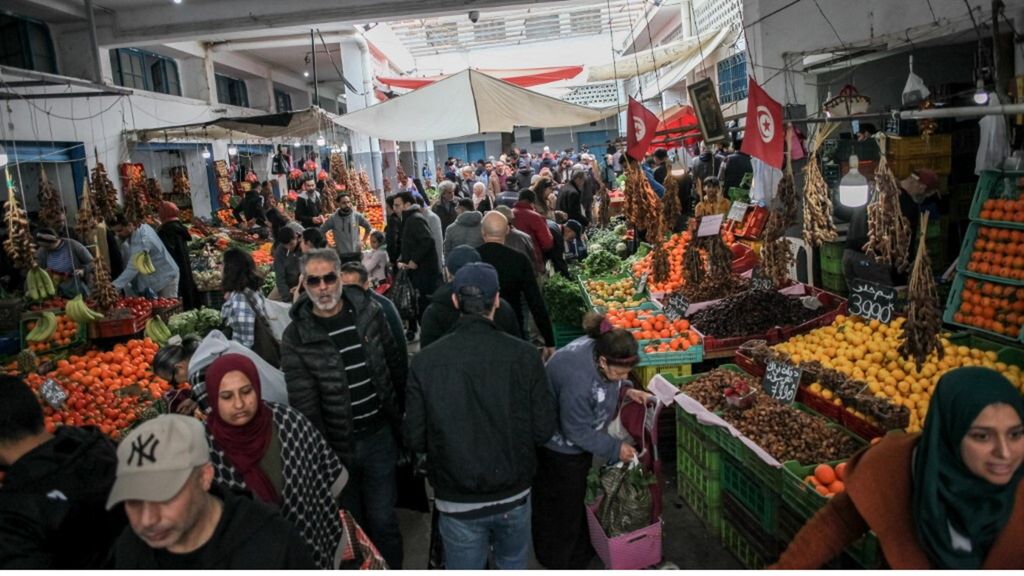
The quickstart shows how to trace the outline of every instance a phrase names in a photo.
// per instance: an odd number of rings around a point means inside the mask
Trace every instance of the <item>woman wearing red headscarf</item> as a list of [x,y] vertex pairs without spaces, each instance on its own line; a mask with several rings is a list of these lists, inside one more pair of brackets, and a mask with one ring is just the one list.
[[314,559],[322,570],[349,566],[359,567],[367,556],[371,564],[379,557],[360,530],[339,508],[337,499],[349,476],[336,454],[316,428],[300,413],[286,406],[262,400],[259,373],[252,361],[241,354],[226,354],[213,362],[206,371],[206,383],[211,410],[206,423],[216,481],[225,488],[250,491],[256,499],[279,510],[300,532],[310,547]]

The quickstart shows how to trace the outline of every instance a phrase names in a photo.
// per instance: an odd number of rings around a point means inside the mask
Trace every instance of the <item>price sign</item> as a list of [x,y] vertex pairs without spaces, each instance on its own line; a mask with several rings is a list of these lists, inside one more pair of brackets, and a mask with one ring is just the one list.
[[895,310],[897,295],[896,291],[893,287],[855,278],[849,280],[848,285],[850,292],[848,310],[850,314],[869,320],[878,320],[883,323],[887,324],[892,320]]
[[751,282],[751,288],[754,289],[775,290],[774,283],[771,278],[764,276],[763,272],[760,266],[755,266],[752,271]]
[[784,403],[790,403],[795,399],[800,381],[802,372],[801,368],[785,362],[771,360],[767,363],[765,373],[762,382],[762,387],[772,397]]
[[63,405],[67,398],[67,394],[59,384],[54,379],[47,379],[39,389],[45,401],[55,410],[60,409]]
[[681,293],[674,293],[666,299],[664,306],[664,313],[670,320],[676,320],[684,317],[689,306],[689,303],[685,296]]
[[701,218],[697,234],[698,237],[702,237],[718,235],[725,215],[719,214],[715,215],[705,216]]
[[734,201],[727,216],[728,219],[733,221],[740,222],[744,220],[747,211],[751,204],[740,201]]
[[637,286],[636,291],[639,295],[646,291],[649,276],[649,272],[644,272],[641,277]]

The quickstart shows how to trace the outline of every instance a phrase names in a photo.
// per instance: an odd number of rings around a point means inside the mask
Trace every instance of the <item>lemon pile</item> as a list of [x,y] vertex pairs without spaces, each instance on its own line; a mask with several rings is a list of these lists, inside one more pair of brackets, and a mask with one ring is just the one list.
[[602,307],[611,310],[639,307],[645,301],[642,295],[637,294],[631,277],[612,282],[597,280],[586,280],[584,284],[594,306]]
[[[912,361],[900,357],[898,351],[904,318],[897,318],[887,325],[875,320],[868,322],[858,317],[848,317],[839,315],[833,324],[793,338],[774,347],[778,350],[787,353],[794,363],[817,361],[822,365],[867,383],[868,389],[876,396],[907,407],[910,412],[910,423],[906,430],[910,432],[919,431],[924,423],[932,392],[940,377],[949,370],[966,366],[984,366],[998,371],[1024,393],[1024,374],[1019,366],[1000,362],[996,352],[954,345],[945,338],[940,339],[945,352],[941,361],[934,352],[919,370]],[[840,406],[842,401],[830,391],[816,383],[809,387],[811,391]]]

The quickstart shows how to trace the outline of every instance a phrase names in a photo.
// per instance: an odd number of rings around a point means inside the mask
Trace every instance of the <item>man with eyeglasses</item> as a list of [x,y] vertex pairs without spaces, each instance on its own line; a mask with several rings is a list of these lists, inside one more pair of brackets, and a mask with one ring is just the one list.
[[291,308],[292,322],[284,332],[281,343],[282,368],[287,384],[290,405],[308,418],[324,435],[349,470],[350,478],[341,495],[341,503],[365,529],[392,569],[402,568],[402,541],[395,509],[396,497],[395,470],[399,451],[397,439],[401,424],[407,368],[407,359],[393,336],[382,308],[359,286],[342,286],[340,258],[333,249],[316,249],[306,254],[303,260],[303,275],[306,292]]
[[335,248],[342,262],[360,262],[362,258],[362,245],[367,242],[373,230],[372,226],[363,215],[353,209],[352,199],[348,192],[342,192],[337,195],[338,210],[320,226],[320,230],[325,236],[329,230],[334,232]]

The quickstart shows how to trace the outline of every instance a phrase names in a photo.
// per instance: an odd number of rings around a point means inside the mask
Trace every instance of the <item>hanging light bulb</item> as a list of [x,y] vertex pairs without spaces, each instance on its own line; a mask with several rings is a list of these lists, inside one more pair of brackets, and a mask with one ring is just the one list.
[[306,69],[303,73],[304,78],[305,77],[309,77],[310,75],[309,71],[307,70]]
[[211,158],[211,153],[208,148],[203,148],[202,152],[201,153],[202,158],[207,160]]
[[854,153],[849,160],[849,172],[841,178],[839,189],[839,200],[842,205],[853,208],[857,208],[866,205],[868,201],[869,191],[868,181],[858,170],[859,159]]
[[977,89],[973,96],[973,101],[978,105],[986,105],[989,100],[989,95],[985,87],[984,82],[980,77],[976,83]]
[[295,147],[299,147],[303,145],[302,144],[300,140],[296,139],[293,143],[294,148]]
[[317,146],[322,147],[326,145],[326,140],[323,135],[319,135],[316,141]]
[[347,153],[348,149],[347,144],[342,144],[340,148],[341,153],[343,154]]
[[235,156],[238,154],[238,150],[236,146],[231,144],[228,148],[228,154],[231,156]]

